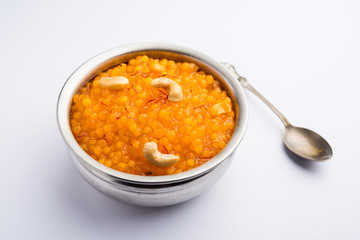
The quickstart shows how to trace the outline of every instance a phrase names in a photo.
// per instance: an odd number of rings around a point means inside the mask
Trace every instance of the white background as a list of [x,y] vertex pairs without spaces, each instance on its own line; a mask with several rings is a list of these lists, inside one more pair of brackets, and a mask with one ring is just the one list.
[[[1,70],[0,103],[0,154],[1,158],[0,177],[0,239],[232,239],[290,239],[294,240],[313,239],[360,240],[360,127],[360,83],[360,1],[234,1],[155,1],[8,1],[0,0],[0,66]],[[245,136],[228,171],[212,188],[197,198],[179,205],[163,208],[142,208],[119,203],[97,192],[81,178],[73,166],[57,128],[55,115],[57,97],[63,84],[73,71],[86,60],[103,51],[124,44],[145,41],[157,41],[174,43],[198,50],[220,61],[228,61],[287,116],[293,124],[313,129],[326,138],[333,147],[334,157],[330,162],[318,163],[301,160],[287,153],[282,142],[283,126],[276,116],[251,93],[246,92],[249,108],[249,125]]]

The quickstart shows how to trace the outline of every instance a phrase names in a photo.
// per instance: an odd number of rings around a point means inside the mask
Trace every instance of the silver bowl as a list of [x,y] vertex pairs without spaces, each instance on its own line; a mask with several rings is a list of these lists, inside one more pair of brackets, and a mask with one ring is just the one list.
[[[229,166],[233,158],[236,149],[243,137],[246,129],[248,118],[247,102],[242,87],[238,81],[223,65],[203,54],[191,49],[180,46],[164,43],[136,43],[115,48],[102,53],[92,58],[79,67],[69,78],[64,85],[59,96],[57,106],[57,120],[59,129],[69,151],[75,166],[84,179],[96,189],[108,196],[126,203],[144,206],[165,206],[180,203],[195,197],[213,185],[223,174]],[[194,62],[204,71],[219,80],[234,104],[236,116],[236,126],[232,138],[220,153],[204,164],[191,170],[177,174],[162,176],[143,176],[128,174],[109,168],[90,157],[77,143],[70,129],[69,114],[73,95],[86,83],[99,73],[120,63],[128,61],[136,56],[145,54],[154,58],[165,58],[180,61]]]

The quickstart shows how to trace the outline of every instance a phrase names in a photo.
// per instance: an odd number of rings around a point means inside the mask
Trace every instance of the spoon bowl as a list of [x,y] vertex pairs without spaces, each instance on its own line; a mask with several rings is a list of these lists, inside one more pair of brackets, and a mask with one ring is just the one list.
[[327,141],[318,134],[306,128],[296,127],[290,124],[285,127],[285,131],[283,137],[283,141],[287,148],[297,155],[303,158],[315,161],[323,161],[327,160],[331,158],[333,154],[331,147]]

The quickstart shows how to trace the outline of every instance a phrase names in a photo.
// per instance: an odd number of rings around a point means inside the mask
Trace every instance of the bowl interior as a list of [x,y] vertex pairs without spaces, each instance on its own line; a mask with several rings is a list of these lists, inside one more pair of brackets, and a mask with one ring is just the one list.
[[[246,99],[243,91],[238,81],[224,66],[203,54],[191,49],[169,44],[161,43],[142,43],[128,45],[112,49],[93,57],[81,66],[72,74],[63,87],[58,99],[57,114],[58,125],[61,133],[68,147],[81,163],[91,171],[98,175],[111,181],[118,181],[139,184],[147,184],[151,185],[164,184],[168,184],[180,181],[185,181],[205,174],[213,169],[220,163],[226,159],[233,153],[240,142],[245,132],[248,116]],[[199,66],[200,70],[212,75],[216,79],[221,82],[222,86],[227,92],[234,104],[236,119],[236,126],[232,138],[221,152],[212,159],[200,166],[191,170],[177,174],[162,176],[141,176],[124,173],[107,167],[101,164],[89,156],[77,143],[70,129],[69,114],[73,95],[84,85],[95,77],[99,73],[121,63],[124,63],[137,56],[145,54],[153,58],[164,58],[171,59],[178,62],[192,62]]]

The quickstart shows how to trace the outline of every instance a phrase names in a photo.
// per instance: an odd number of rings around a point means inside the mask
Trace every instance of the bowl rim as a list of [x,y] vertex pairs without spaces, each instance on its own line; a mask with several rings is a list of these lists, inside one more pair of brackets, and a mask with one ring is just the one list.
[[[144,42],[128,44],[116,47],[101,53],[91,58],[80,66],[72,73],[63,86],[59,94],[57,104],[57,122],[59,130],[69,150],[84,164],[89,167],[99,175],[105,178],[115,179],[118,181],[136,184],[154,185],[163,184],[167,184],[185,181],[195,178],[207,173],[212,170],[232,154],[240,143],[246,131],[248,120],[248,109],[246,97],[242,87],[236,77],[221,64],[208,56],[193,49],[182,46],[169,43],[159,42]],[[161,176],[144,176],[125,173],[105,166],[94,159],[81,148],[74,137],[70,128],[69,116],[69,112],[73,95],[78,89],[79,82],[82,82],[84,78],[89,78],[88,74],[94,69],[96,69],[99,65],[124,54],[135,53],[144,51],[159,51],[170,52],[188,56],[201,62],[219,73],[230,86],[234,92],[235,99],[240,109],[237,123],[233,134],[230,140],[222,151],[213,158],[205,163],[195,168],[181,173]]]

